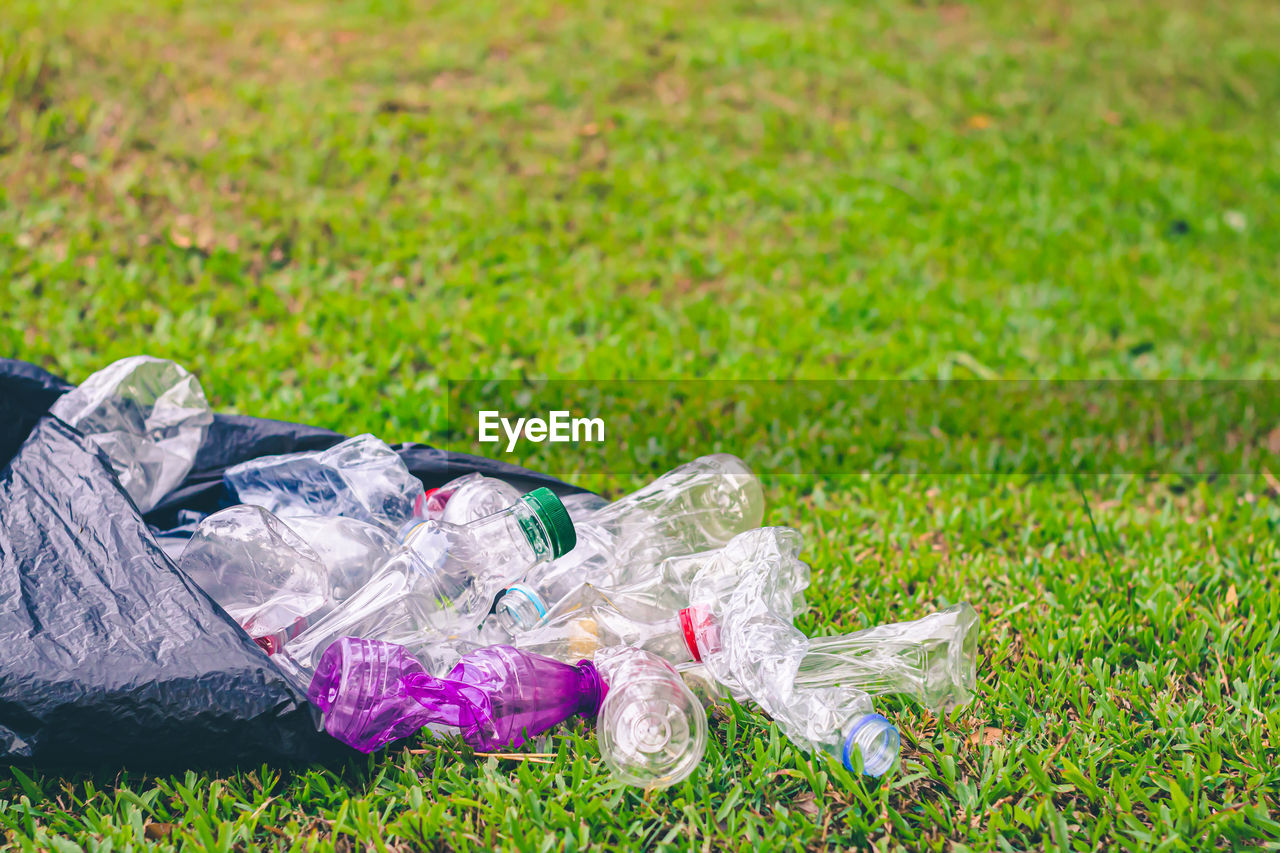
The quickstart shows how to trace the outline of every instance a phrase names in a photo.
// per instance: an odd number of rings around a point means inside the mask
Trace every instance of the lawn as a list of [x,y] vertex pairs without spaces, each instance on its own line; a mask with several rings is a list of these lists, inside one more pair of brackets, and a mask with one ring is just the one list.
[[[699,3],[510,2],[6,0],[0,33],[0,350],[79,380],[113,359],[140,352],[173,358],[198,373],[215,408],[427,443],[444,436],[450,379],[1280,378],[1280,5],[1273,2],[954,3],[715,0]],[[805,630],[831,632],[915,617],[965,598],[983,615],[978,696],[945,718],[895,700],[884,709],[904,733],[902,766],[877,783],[797,751],[759,714],[717,707],[706,762],[688,782],[650,795],[612,783],[586,724],[559,729],[522,759],[475,759],[457,744],[416,740],[340,768],[269,768],[156,777],[109,768],[88,776],[0,770],[0,822],[15,847],[115,850],[148,843],[192,848],[681,849],[1195,849],[1280,845],[1280,547],[1280,483],[1274,477],[935,475],[808,473],[767,477],[767,522],[800,528],[815,575]],[[640,445],[605,477],[556,453],[556,473],[617,494],[660,473]],[[723,448],[749,457],[769,440],[746,429]],[[541,449],[523,461],[552,467]]]

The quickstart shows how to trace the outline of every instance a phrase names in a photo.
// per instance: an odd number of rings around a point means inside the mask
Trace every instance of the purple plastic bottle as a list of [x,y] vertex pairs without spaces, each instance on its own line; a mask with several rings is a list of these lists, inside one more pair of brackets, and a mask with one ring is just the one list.
[[332,644],[325,652],[310,685],[309,697],[324,713],[324,728],[334,737],[365,753],[429,726],[456,728],[472,748],[490,750],[517,746],[574,715],[595,716],[608,690],[592,663],[584,660],[575,666],[508,646],[494,646],[467,653],[445,678],[434,678],[402,645],[345,637]]

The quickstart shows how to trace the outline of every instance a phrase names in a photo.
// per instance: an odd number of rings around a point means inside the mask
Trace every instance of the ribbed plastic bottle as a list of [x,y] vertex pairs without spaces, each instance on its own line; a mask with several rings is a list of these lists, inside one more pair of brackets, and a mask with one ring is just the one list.
[[495,646],[468,653],[442,678],[433,677],[402,645],[344,637],[325,651],[309,689],[309,698],[322,711],[324,728],[334,737],[363,752],[371,752],[388,743],[428,727],[435,731],[458,731],[473,748],[489,750],[516,747],[576,714],[594,718],[604,697],[605,685],[592,663],[566,664],[506,646]]

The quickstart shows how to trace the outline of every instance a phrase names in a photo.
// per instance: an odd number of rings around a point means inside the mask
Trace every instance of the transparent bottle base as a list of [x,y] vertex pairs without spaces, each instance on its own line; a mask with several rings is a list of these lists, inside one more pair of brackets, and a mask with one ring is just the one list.
[[665,788],[688,778],[700,763],[706,748],[707,726],[705,709],[687,689],[673,689],[668,681],[641,681],[611,688],[601,709],[598,720],[598,741],[603,761],[616,776],[626,783],[649,789]]

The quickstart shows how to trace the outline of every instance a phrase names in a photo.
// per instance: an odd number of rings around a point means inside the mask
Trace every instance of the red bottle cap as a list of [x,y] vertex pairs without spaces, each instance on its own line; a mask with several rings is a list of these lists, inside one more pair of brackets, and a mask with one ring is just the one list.
[[709,622],[709,616],[705,608],[699,607],[682,608],[678,613],[679,621],[686,644],[693,658],[697,663],[702,661],[700,650],[697,638],[699,623],[704,626]]

